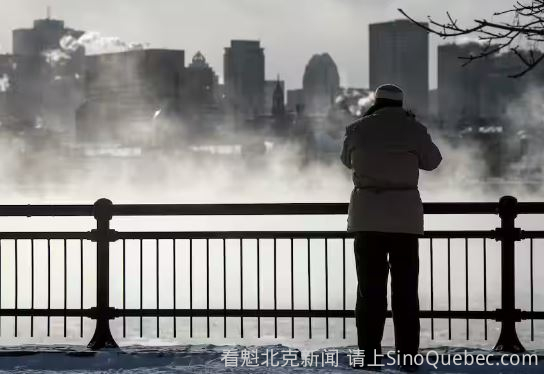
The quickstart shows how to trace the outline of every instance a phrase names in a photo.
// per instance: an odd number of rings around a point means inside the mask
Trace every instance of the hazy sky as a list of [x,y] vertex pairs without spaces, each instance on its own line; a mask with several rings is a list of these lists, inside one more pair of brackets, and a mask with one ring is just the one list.
[[[116,36],[128,42],[149,43],[150,47],[183,49],[187,52],[186,63],[197,50],[201,50],[217,73],[222,77],[222,62],[223,50],[229,43],[230,39],[259,39],[265,49],[267,78],[273,78],[278,74],[287,81],[287,88],[301,87],[304,68],[313,53],[329,52],[337,64],[340,72],[342,85],[364,87],[368,85],[368,23],[400,18],[397,8],[402,8],[420,20],[430,15],[438,19],[445,19],[445,12],[449,11],[459,19],[468,22],[477,17],[490,18],[494,10],[509,8],[514,0],[277,0],[1,0],[0,15],[0,53],[11,52],[11,29],[31,26],[33,19],[45,17],[47,4],[51,6],[53,18],[63,19],[69,27],[90,31],[96,31],[105,36]],[[436,45],[441,40],[431,38],[431,66],[430,77],[431,87],[436,87]]]

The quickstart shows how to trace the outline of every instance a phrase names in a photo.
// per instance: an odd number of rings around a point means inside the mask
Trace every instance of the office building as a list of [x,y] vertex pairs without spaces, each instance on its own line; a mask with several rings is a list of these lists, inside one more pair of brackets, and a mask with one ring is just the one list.
[[184,50],[148,49],[98,55],[86,56],[86,102],[78,111],[77,135],[79,141],[92,142],[96,141],[140,145],[145,144],[154,139],[152,121],[154,114],[166,107],[177,111],[184,82]]
[[184,108],[191,111],[200,109],[204,106],[211,106],[215,104],[215,92],[218,81],[218,77],[207,62],[203,54],[199,50],[193,57],[191,62],[185,71],[185,82],[183,100],[182,104]]
[[335,99],[339,92],[340,80],[338,70],[334,61],[328,53],[314,55],[310,60],[306,66],[303,78],[303,87],[305,112],[309,114],[326,114],[333,104]]
[[224,77],[227,100],[233,111],[247,117],[259,115],[266,113],[264,97],[265,95],[265,65],[264,52],[259,41],[233,40],[229,47],[225,48],[224,57]]
[[428,113],[429,69],[429,41],[428,32],[408,20],[397,20],[389,22],[369,24],[369,77],[370,89],[374,90],[381,84],[391,83],[399,86],[405,91],[405,106],[414,111],[417,115],[424,116]]

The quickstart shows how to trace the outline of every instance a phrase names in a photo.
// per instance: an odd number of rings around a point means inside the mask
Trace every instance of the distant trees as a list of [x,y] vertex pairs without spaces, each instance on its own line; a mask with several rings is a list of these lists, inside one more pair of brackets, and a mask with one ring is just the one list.
[[533,69],[544,60],[544,55],[539,47],[541,42],[544,42],[544,0],[516,1],[510,9],[494,12],[492,21],[485,19],[473,19],[474,24],[470,26],[463,26],[447,11],[447,22],[439,22],[429,16],[427,25],[416,21],[403,10],[397,9],[409,20],[433,34],[445,38],[450,38],[468,35],[476,36],[483,47],[479,53],[459,57],[465,61],[465,65],[475,60],[489,56],[502,51],[510,51],[518,57],[520,65],[519,71],[509,76],[515,78],[523,76]]

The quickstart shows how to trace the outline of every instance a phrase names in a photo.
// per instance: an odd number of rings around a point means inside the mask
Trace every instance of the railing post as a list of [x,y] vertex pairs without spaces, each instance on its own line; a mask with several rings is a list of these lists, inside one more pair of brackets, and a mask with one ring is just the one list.
[[516,330],[515,323],[521,321],[521,311],[515,308],[515,242],[521,240],[520,229],[515,227],[515,219],[517,215],[517,198],[510,196],[505,196],[500,199],[498,206],[498,213],[501,220],[501,227],[497,230],[498,236],[497,240],[501,240],[501,297],[502,309],[497,309],[497,320],[501,321],[501,330],[499,338],[494,348],[495,351],[517,353],[526,351],[519,340]]
[[110,233],[110,221],[112,217],[112,202],[107,199],[98,199],[94,205],[94,216],[97,222],[97,228],[94,232],[97,249],[97,305],[94,309],[93,318],[96,319],[96,328],[94,334],[87,347],[96,350],[103,348],[117,348],[118,346],[111,334],[109,321],[112,317],[112,310],[109,306],[109,244],[111,240]]

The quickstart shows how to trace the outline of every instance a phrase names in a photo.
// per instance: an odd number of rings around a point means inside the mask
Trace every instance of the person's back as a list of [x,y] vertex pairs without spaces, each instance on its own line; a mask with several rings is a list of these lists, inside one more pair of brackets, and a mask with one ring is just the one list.
[[356,317],[359,348],[365,351],[366,363],[380,361],[379,357],[387,307],[387,281],[389,270],[391,273],[392,306],[395,332],[395,347],[404,356],[417,354],[419,346],[418,255],[418,239],[423,233],[423,208],[418,189],[419,169],[433,170],[440,164],[442,156],[424,126],[415,119],[414,115],[402,108],[403,92],[395,85],[383,85],[376,90],[376,103],[363,118],[348,126],[341,156],[342,162],[353,171],[354,188],[350,200],[348,218],[348,231],[355,233],[354,249],[357,269],[358,283]]
[[419,169],[431,170],[437,167],[441,160],[440,152],[432,142],[426,128],[400,106],[386,106],[348,126],[343,158],[344,163],[353,170],[354,189],[352,194],[348,226],[348,231],[369,231],[402,232],[419,234],[423,233],[423,212],[418,190]]

